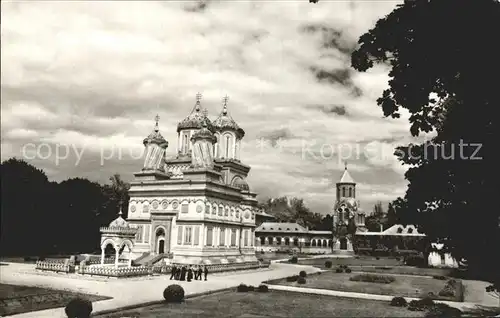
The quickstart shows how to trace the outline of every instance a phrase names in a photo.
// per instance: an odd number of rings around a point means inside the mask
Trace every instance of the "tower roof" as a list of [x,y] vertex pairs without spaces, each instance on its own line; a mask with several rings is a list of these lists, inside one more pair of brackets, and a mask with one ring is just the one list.
[[194,107],[189,115],[178,124],[177,129],[177,133],[184,129],[202,129],[204,121],[206,123],[207,127],[210,131],[215,131],[211,122],[208,118],[205,110],[202,111],[201,106],[201,94],[198,93],[196,102]]
[[158,121],[159,123],[159,117],[158,114],[155,118],[156,123],[154,128],[152,132],[142,141],[145,146],[152,143],[157,144],[161,146],[164,145],[168,146],[168,142],[165,139],[161,134],[159,130]]
[[219,130],[228,129],[234,130],[237,134],[239,138],[243,138],[244,134],[245,134],[244,130],[239,127],[239,126],[230,115],[228,112],[227,108],[227,104],[229,97],[225,96],[223,100],[223,108],[219,116],[214,120],[213,124],[215,128],[215,129]]
[[112,228],[128,228],[130,227],[127,221],[122,218],[122,211],[120,206],[119,216],[109,224],[109,227]]
[[339,182],[337,183],[355,183],[355,182],[349,173],[347,169],[347,165],[346,163],[345,169],[341,178]]
[[195,133],[194,134],[191,139],[192,140],[205,139],[210,141],[213,143],[214,143],[218,140],[217,139],[212,132],[208,129],[207,124],[207,122],[202,122],[202,128]]

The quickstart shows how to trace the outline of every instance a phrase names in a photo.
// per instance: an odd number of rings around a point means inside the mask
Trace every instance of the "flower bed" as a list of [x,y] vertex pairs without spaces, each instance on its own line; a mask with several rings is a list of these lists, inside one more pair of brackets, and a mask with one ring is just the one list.
[[349,278],[352,281],[357,281],[375,283],[387,284],[391,283],[395,281],[395,278],[392,276],[375,275],[369,274],[360,274]]

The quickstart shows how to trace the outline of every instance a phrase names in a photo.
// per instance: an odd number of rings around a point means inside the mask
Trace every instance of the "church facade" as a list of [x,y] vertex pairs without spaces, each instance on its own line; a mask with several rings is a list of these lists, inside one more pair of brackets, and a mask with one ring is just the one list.
[[190,114],[177,125],[176,155],[172,158],[167,159],[165,153],[169,144],[160,133],[157,116],[155,128],[148,137],[144,139],[145,155],[142,171],[135,173],[135,180],[131,183],[128,219],[130,226],[137,229],[132,252],[139,259],[165,256],[175,263],[197,264],[238,263],[256,261],[254,244],[255,240],[255,216],[260,212],[257,206],[256,194],[251,191],[246,181],[250,168],[240,160],[241,142],[245,133],[233,119],[227,109],[227,96],[224,100],[221,112],[215,120],[210,120],[205,109],[201,105],[201,95],[198,94],[195,104]]

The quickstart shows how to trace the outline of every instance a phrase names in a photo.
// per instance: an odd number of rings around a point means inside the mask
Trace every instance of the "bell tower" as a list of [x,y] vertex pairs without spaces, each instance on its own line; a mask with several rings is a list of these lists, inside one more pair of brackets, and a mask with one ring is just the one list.
[[336,183],[336,201],[338,202],[343,198],[351,198],[355,199],[356,197],[356,184],[352,177],[350,175],[348,171],[347,165],[347,161],[345,164],[345,169],[343,174],[339,182]]

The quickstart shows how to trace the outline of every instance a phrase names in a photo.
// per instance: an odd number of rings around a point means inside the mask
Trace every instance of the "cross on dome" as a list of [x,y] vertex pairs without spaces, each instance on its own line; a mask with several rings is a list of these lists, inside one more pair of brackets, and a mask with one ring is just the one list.
[[229,97],[226,95],[223,99],[223,114],[226,115],[227,113],[227,102],[228,104]]
[[200,111],[200,107],[202,96],[202,94],[198,92],[196,95],[196,107],[195,109],[197,112]]
[[155,131],[159,131],[159,122],[160,116],[157,114],[155,117],[155,123],[156,121],[155,126]]

